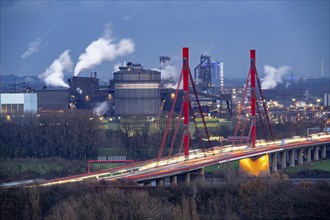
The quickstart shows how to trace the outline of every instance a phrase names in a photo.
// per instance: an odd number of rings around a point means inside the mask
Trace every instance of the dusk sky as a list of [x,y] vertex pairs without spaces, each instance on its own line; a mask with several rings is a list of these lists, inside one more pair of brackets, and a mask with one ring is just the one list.
[[[105,79],[111,79],[114,66],[125,61],[140,63],[147,69],[159,68],[159,56],[171,56],[174,65],[181,69],[181,53],[182,47],[190,47],[190,67],[192,71],[198,65],[201,54],[211,55],[212,59],[224,62],[224,69],[225,77],[230,78],[236,77],[244,78],[248,75],[249,59],[249,49],[256,49],[258,71],[262,77],[265,64],[278,68],[284,65],[290,67],[290,71],[297,76],[306,76],[319,77],[321,73],[321,60],[323,56],[325,76],[329,74],[329,21],[330,1],[1,1],[1,39],[0,46],[1,50],[0,65],[1,75],[12,74],[29,76],[43,74],[52,65],[53,61],[63,55],[71,60],[63,70],[66,78],[73,76],[75,71],[80,76],[88,76],[91,71],[97,71],[99,77]],[[102,45],[110,46],[104,51]],[[85,51],[92,42],[94,43]],[[82,62],[78,65],[80,58]]]

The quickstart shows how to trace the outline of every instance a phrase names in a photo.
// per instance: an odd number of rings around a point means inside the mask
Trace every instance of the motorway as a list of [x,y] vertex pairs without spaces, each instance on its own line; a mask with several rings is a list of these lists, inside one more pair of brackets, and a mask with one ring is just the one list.
[[326,133],[319,133],[307,138],[295,137],[288,139],[271,142],[258,141],[256,147],[252,148],[247,145],[238,146],[234,146],[229,145],[221,147],[219,146],[213,147],[213,151],[210,149],[203,151],[199,149],[190,151],[189,159],[187,161],[182,154],[179,154],[168,157],[162,158],[158,161],[156,159],[138,162],[133,165],[126,165],[114,168],[67,177],[43,181],[39,185],[45,186],[73,182],[78,182],[86,180],[104,180],[106,181],[127,180],[139,182],[172,176],[210,166],[260,155],[298,148],[314,146],[330,145],[330,134]]

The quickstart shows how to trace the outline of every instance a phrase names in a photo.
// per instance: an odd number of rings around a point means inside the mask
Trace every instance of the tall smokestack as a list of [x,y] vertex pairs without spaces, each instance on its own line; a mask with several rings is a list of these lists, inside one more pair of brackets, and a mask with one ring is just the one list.
[[224,91],[224,73],[223,70],[224,72],[223,66],[223,62],[220,62],[220,92],[223,93]]

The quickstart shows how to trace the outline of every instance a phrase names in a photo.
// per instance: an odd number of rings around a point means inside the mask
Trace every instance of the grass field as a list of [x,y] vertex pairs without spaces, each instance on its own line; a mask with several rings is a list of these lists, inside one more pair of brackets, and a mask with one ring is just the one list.
[[123,163],[92,163],[91,166],[91,171],[94,171],[107,169],[123,165],[126,165]]
[[53,158],[37,159],[29,158],[27,159],[12,159],[0,160],[0,181],[3,182],[18,180],[40,178],[52,178],[70,175],[82,173],[87,172],[87,162],[78,160],[67,160],[60,158]]
[[[294,167],[290,167],[286,169],[285,168],[285,173],[295,173],[299,172],[303,170],[321,170],[330,172],[330,159],[326,159],[328,160],[321,160],[316,162],[310,163],[306,163],[302,165],[297,165]],[[223,171],[228,167],[228,163],[226,164],[221,164],[208,167],[205,168],[205,172],[210,172],[210,173],[214,172]],[[235,169],[233,170],[238,170],[239,168],[239,161],[235,161],[231,162],[231,166]]]
[[227,166],[232,166],[234,170],[238,170],[239,168],[239,161],[234,161],[232,162],[226,163],[212,166],[208,167],[205,168],[205,172],[210,172],[210,173],[214,172],[223,171],[229,167]]
[[290,174],[299,172],[303,170],[320,170],[330,172],[330,159],[326,159],[328,160],[321,160],[316,162],[308,163],[304,163],[303,165],[292,167],[288,167],[286,170],[285,168],[285,172]]

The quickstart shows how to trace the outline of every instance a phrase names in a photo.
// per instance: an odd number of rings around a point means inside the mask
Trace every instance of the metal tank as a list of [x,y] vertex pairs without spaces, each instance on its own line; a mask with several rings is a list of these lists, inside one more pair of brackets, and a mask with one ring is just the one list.
[[115,111],[115,115],[128,116],[153,116],[158,114],[160,106],[160,86],[161,74],[159,71],[149,70],[144,69],[140,64],[135,64],[128,62],[126,67],[119,67],[120,71],[114,72],[114,93]]

